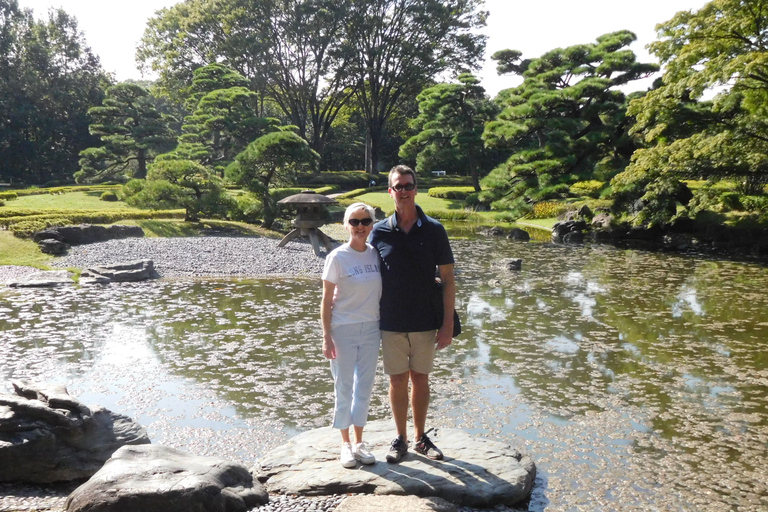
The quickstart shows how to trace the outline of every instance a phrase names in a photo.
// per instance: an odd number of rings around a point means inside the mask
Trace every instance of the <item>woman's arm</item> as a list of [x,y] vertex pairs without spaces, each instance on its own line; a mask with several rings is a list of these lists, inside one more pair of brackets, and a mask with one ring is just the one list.
[[323,279],[323,289],[321,307],[321,318],[323,334],[323,338],[322,351],[324,356],[329,359],[336,359],[336,350],[335,345],[331,336],[331,320],[332,302],[336,284]]

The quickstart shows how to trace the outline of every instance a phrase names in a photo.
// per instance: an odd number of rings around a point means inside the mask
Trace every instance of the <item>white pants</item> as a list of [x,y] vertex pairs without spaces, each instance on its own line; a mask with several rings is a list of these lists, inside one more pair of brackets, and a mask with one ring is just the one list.
[[333,422],[333,429],[347,429],[352,425],[363,428],[366,424],[378,359],[380,344],[380,333],[378,321],[338,325],[332,328],[331,333],[336,349],[336,359],[330,360],[331,370],[334,381],[335,406]]

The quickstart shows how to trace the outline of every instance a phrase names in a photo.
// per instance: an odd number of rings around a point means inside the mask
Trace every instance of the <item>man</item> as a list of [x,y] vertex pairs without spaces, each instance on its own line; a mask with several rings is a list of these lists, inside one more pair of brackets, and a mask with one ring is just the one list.
[[[388,192],[395,202],[395,214],[374,226],[370,240],[381,256],[382,297],[380,321],[384,370],[390,378],[389,398],[397,434],[386,457],[388,462],[399,462],[408,449],[407,425],[409,379],[412,387],[410,401],[413,415],[415,451],[435,460],[441,460],[443,455],[426,434],[425,427],[430,394],[428,375],[432,369],[435,351],[445,348],[452,343],[454,305],[455,305],[454,259],[445,229],[438,221],[426,216],[415,202],[417,193],[415,172],[410,168],[401,164],[390,171]],[[437,296],[438,291],[435,279],[436,267],[442,282],[442,297]],[[438,317],[439,300],[443,305],[443,315]]]

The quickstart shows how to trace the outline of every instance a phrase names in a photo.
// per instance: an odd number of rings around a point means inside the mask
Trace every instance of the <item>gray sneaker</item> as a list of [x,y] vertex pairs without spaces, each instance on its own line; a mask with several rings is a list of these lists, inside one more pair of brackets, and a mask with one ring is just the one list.
[[398,435],[398,437],[394,439],[388,452],[386,456],[387,462],[392,463],[398,463],[407,452],[408,450],[408,443],[404,440],[402,435]]
[[419,453],[433,460],[443,460],[443,452],[437,448],[427,435],[435,429],[431,428],[421,436],[419,440],[416,443],[414,450]]

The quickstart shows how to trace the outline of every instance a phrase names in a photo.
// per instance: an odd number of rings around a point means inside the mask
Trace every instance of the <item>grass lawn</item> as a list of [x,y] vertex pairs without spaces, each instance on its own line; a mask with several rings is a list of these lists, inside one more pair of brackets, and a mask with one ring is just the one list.
[[123,209],[138,210],[128,206],[123,201],[100,201],[103,191],[90,191],[84,192],[72,192],[61,194],[44,194],[23,196],[5,203],[7,208],[51,209],[82,210],[106,210]]
[[34,241],[17,238],[9,231],[0,230],[0,265],[15,265],[30,266],[48,270],[48,263],[52,260],[53,256],[42,253]]
[[[422,192],[416,195],[416,203],[425,211],[434,210],[459,210],[463,209],[462,201],[441,199],[428,196],[426,192]],[[355,201],[363,202],[375,207],[380,207],[387,215],[391,215],[394,211],[394,201],[385,190],[380,192],[373,192],[364,194],[355,198]]]

